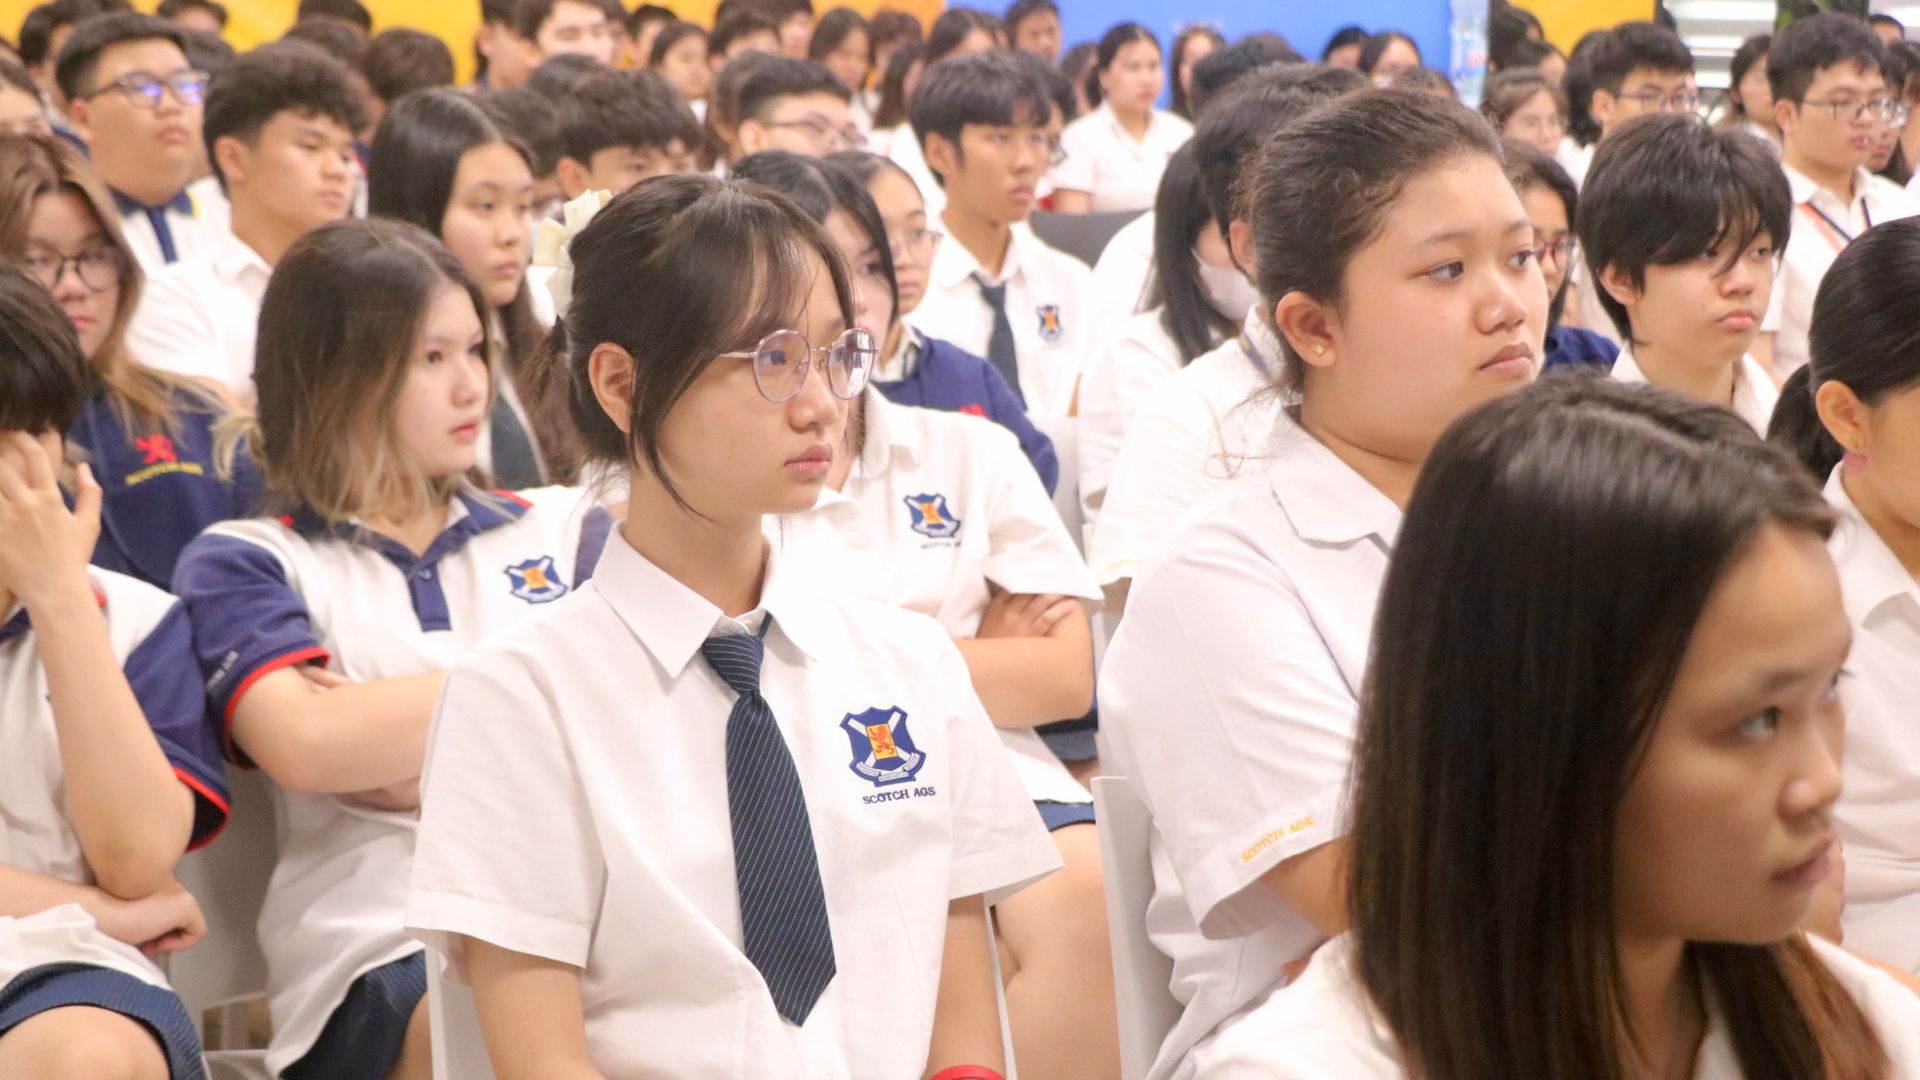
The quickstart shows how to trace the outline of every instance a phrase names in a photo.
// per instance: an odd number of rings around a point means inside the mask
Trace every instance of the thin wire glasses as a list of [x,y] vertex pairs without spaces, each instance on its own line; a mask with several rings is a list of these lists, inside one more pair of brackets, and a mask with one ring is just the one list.
[[163,94],[170,91],[176,101],[185,106],[196,106],[204,103],[208,74],[197,70],[184,70],[161,77],[146,72],[132,72],[96,89],[84,97],[90,100],[108,92],[117,90],[123,93],[134,108],[145,110],[158,108]]
[[1836,123],[1844,123],[1866,121],[1895,125],[1904,123],[1909,113],[1909,108],[1904,102],[1889,98],[1878,98],[1865,101],[1839,100],[1806,100],[1801,103],[1806,106],[1819,106],[1831,109]]
[[824,364],[830,390],[838,398],[850,400],[858,396],[866,384],[877,358],[877,348],[873,337],[866,329],[854,328],[841,333],[829,347],[814,347],[803,334],[792,330],[778,330],[762,338],[754,350],[719,354],[724,357],[752,361],[756,388],[771,403],[784,403],[800,393],[817,356],[824,354]]

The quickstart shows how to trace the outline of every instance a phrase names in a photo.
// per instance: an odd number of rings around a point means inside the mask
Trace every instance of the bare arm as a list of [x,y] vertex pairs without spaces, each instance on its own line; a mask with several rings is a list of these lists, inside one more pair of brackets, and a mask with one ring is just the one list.
[[580,968],[512,951],[469,937],[463,937],[468,967],[491,1062],[499,1080],[604,1080],[589,1056],[584,1027],[584,1009],[580,992]]
[[1088,618],[1077,599],[1001,593],[994,598],[982,620],[979,636],[955,642],[967,664],[973,686],[996,727],[1020,728],[1080,717],[1091,707],[1093,692],[1092,640]]
[[156,954],[178,951],[198,941],[205,933],[205,921],[193,896],[170,877],[150,895],[134,900],[123,900],[103,890],[0,864],[0,917],[28,917],[64,904],[77,904],[92,917],[101,933]]
[[1052,198],[1052,205],[1054,213],[1083,214],[1091,212],[1091,193],[1066,189],[1055,189]]
[[983,898],[976,896],[950,901],[940,980],[926,1070],[928,1077],[946,1068],[964,1064],[983,1065],[1004,1072],[1005,1064]]
[[1329,938],[1345,932],[1350,922],[1346,891],[1348,840],[1343,837],[1286,860],[1262,874],[1261,883]]
[[406,784],[421,775],[430,716],[445,676],[440,672],[341,685],[321,692],[297,671],[289,668],[268,673],[246,691],[234,711],[232,733],[237,744],[265,771],[288,790],[331,794],[363,792]]

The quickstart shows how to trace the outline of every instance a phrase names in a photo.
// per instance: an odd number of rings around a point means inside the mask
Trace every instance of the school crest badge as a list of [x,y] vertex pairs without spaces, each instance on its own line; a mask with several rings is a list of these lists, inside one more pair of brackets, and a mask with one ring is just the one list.
[[505,572],[510,581],[512,595],[531,604],[541,604],[557,599],[568,591],[567,585],[560,579],[551,556],[543,556],[525,560],[507,567]]
[[914,779],[925,763],[925,754],[919,751],[908,728],[907,712],[896,707],[870,708],[857,714],[846,714],[841,723],[842,730],[849,736],[851,756],[849,767],[856,775],[878,787],[906,783]]
[[909,496],[903,500],[910,510],[912,530],[933,539],[950,539],[956,536],[962,524],[949,510],[945,496],[941,494],[922,494]]
[[1043,304],[1036,308],[1039,334],[1043,342],[1049,345],[1058,343],[1063,333],[1060,306],[1053,304]]

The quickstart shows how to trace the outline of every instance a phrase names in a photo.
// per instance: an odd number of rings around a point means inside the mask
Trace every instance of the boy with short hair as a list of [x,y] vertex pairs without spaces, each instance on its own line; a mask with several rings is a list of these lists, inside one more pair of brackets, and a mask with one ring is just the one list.
[[1083,351],[1092,330],[1087,324],[1091,271],[1077,260],[1044,244],[1029,229],[1016,229],[1029,215],[1036,186],[1051,164],[1055,144],[1046,131],[1054,109],[1045,85],[1025,62],[1009,53],[989,52],[935,63],[924,74],[910,105],[910,120],[917,140],[947,199],[940,217],[949,240],[936,251],[925,299],[910,319],[919,329],[990,360],[1036,418],[1069,416]]
[[1779,277],[1754,353],[1781,380],[1808,360],[1808,329],[1818,286],[1840,250],[1873,224],[1920,213],[1920,201],[1890,182],[1879,182],[1866,168],[1877,126],[1905,114],[1900,95],[1885,84],[1886,48],[1877,36],[1856,18],[1830,13],[1801,18],[1775,36],[1766,66],[1782,140],[1781,164],[1791,190],[1797,227],[1787,243]]
[[88,148],[95,169],[115,199],[127,241],[147,274],[205,249],[210,233],[185,192],[198,165],[206,75],[188,64],[182,33],[167,20],[125,12],[95,18],[76,29],[63,48],[54,71],[75,133]]
[[1038,56],[1050,64],[1058,63],[1062,44],[1062,27],[1059,8],[1053,0],[1016,0],[1003,17],[1008,30],[1012,48]]
[[646,71],[625,72],[605,71],[582,80],[573,96],[561,103],[559,111],[561,154],[555,173],[564,198],[570,200],[592,189],[617,194],[653,176],[686,174],[697,170],[695,155],[701,143],[701,129],[687,104],[658,76]]
[[1580,199],[1577,230],[1599,298],[1625,345],[1612,367],[1614,379],[1647,382],[1731,409],[1764,434],[1779,394],[1766,370],[1747,356],[1774,287],[1778,251],[1790,241],[1792,201],[1786,180],[1767,145],[1738,131],[1715,131],[1690,117],[1647,116],[1624,125],[1598,149]]
[[363,63],[363,70],[370,93],[369,129],[376,129],[386,110],[401,96],[418,90],[452,85],[456,76],[453,54],[439,37],[416,29],[397,27],[385,30],[371,39]]
[[361,101],[342,64],[310,47],[292,43],[262,47],[239,58],[210,84],[203,132],[209,156],[232,206],[231,229],[214,234],[204,252],[153,274],[127,332],[132,353],[144,364],[215,384],[241,405],[251,402],[254,342],[259,309],[273,265],[305,232],[349,214],[356,180],[355,133],[366,124]]
[[746,156],[766,150],[783,150],[815,157],[864,146],[865,138],[852,121],[851,92],[827,67],[815,61],[776,57],[760,65],[740,84],[735,112],[737,141]]
[[50,0],[28,11],[20,26],[18,56],[60,114],[64,114],[66,106],[55,77],[55,64],[66,42],[78,25],[100,15],[133,11],[127,0]]
[[602,65],[611,65],[614,44],[608,33],[607,10],[596,0],[520,0],[514,9],[513,30],[518,36],[531,43],[538,62],[563,53],[586,55]]
[[474,37],[474,51],[476,63],[476,85],[491,89],[509,89],[522,86],[540,62],[533,45],[515,32],[514,22],[517,0],[480,0],[481,20]]
[[754,52],[779,55],[778,24],[770,17],[761,12],[741,9],[729,12],[716,20],[709,38],[709,62],[716,74],[731,61],[742,54]]

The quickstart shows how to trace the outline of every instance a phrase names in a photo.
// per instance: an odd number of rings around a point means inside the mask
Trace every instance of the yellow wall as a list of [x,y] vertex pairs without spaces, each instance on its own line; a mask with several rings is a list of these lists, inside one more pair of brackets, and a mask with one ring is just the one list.
[[1651,18],[1654,8],[1653,0],[1519,0],[1519,4],[1539,16],[1550,40],[1564,50],[1570,50],[1580,37],[1591,30],[1609,28],[1623,21]]

